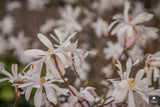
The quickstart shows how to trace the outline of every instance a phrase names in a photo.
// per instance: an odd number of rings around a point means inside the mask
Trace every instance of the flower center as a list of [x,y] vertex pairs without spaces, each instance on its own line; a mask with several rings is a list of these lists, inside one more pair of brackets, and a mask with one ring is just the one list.
[[70,18],[69,20],[68,18],[67,23],[72,23],[73,22]]
[[46,82],[46,79],[45,81],[44,76],[41,76],[43,77],[39,79],[39,82],[42,84]]
[[136,86],[135,79],[131,80],[129,80],[128,83],[129,87],[134,88]]

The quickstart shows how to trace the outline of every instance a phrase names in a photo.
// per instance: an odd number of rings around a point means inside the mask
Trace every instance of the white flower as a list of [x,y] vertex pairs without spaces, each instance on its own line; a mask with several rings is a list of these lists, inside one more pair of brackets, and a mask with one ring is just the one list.
[[145,58],[143,57],[144,56],[143,51],[143,50],[137,46],[135,46],[130,50],[129,49],[128,54],[130,58],[134,61],[136,61],[138,59],[141,61]]
[[[154,32],[154,35],[155,35],[156,34],[158,29],[154,28],[154,29],[147,27],[143,26],[141,23],[147,22],[151,20],[153,17],[153,15],[145,12],[143,12],[139,14],[134,18],[130,18],[129,15],[129,11],[130,5],[128,1],[126,1],[125,3],[124,12],[123,10],[123,15],[118,14],[114,16],[113,17],[113,18],[115,21],[111,23],[108,29],[110,30],[115,24],[117,24],[111,32],[111,35],[115,35],[116,34],[118,38],[119,43],[123,44],[121,45],[127,45],[125,46],[129,47],[133,44],[137,37],[138,37],[139,40],[143,42],[145,41],[144,38],[144,36],[149,36],[152,38],[155,38],[154,37],[154,36],[152,37],[152,35],[150,35],[150,32]],[[144,29],[148,29],[151,31],[149,31],[149,35],[148,34],[144,34],[146,30],[144,32]]]
[[109,41],[108,43],[107,41],[108,48],[104,48],[103,52],[104,52],[106,60],[107,59],[111,59],[109,58],[118,59],[120,55],[121,55],[123,51],[123,47],[118,43],[113,44],[113,43]]
[[54,77],[54,78],[59,79],[61,79],[61,77],[59,73],[60,71],[63,76],[65,73],[65,71],[64,66],[70,64],[71,62],[69,61],[71,61],[69,56],[68,56],[64,53],[63,52],[63,51],[56,49],[54,49],[53,45],[49,39],[45,36],[44,35],[39,33],[38,36],[39,40],[48,48],[48,51],[44,51],[39,49],[35,49],[27,50],[24,52],[25,55],[36,58],[40,58],[40,60],[44,60],[41,62],[46,64],[46,68],[47,66],[49,71],[50,70],[52,73]]
[[73,63],[75,66],[77,70],[81,68],[83,64],[85,55],[84,53],[85,53],[84,51],[78,48],[77,49],[77,45],[78,41],[77,41],[73,43],[70,41],[76,34],[76,32],[72,34],[69,36],[67,35],[66,37],[66,34],[64,34],[58,30],[55,29],[55,32],[58,38],[58,39],[53,36],[51,37],[58,43],[60,44],[58,45],[53,45],[59,48],[57,49],[62,51],[71,57],[72,57],[72,60],[74,60]]
[[44,33],[48,33],[49,31],[53,31],[52,30],[55,25],[55,24],[54,20],[50,19],[46,20],[46,21],[42,26],[41,24],[40,31],[40,32]]
[[28,8],[31,10],[42,10],[49,1],[50,0],[28,0]]
[[70,5],[67,5],[64,9],[62,8],[59,9],[62,20],[61,18],[57,23],[59,26],[58,28],[60,31],[67,32],[67,34],[74,33],[72,32],[78,31],[78,32],[82,31],[82,26],[78,23],[77,19],[81,11],[80,7],[76,7],[74,10]]
[[105,35],[106,36],[108,32],[108,28],[107,30],[108,26],[108,23],[101,18],[99,17],[97,20],[97,22],[91,24],[92,29],[93,28],[95,32],[97,37],[99,38],[103,35]]
[[138,71],[135,77],[136,78],[130,78],[129,76],[131,71],[131,67],[136,64],[138,63],[136,61],[133,65],[130,58],[129,60],[128,58],[126,65],[126,69],[123,73],[122,68],[122,66],[118,60],[118,64],[115,65],[117,66],[119,70],[117,71],[121,78],[121,80],[120,81],[114,80],[112,80],[113,84],[115,87],[115,89],[113,91],[112,96],[115,100],[115,101],[119,102],[123,102],[127,97],[128,103],[128,107],[136,107],[136,105],[134,93],[136,93],[147,103],[149,103],[149,100],[147,96],[150,92],[152,92],[154,88],[149,88],[148,81],[148,79],[147,78],[143,78],[142,80],[142,78],[144,74],[144,70],[142,69]]
[[68,91],[69,90],[61,88],[51,82],[63,82],[63,80],[54,80],[56,79],[49,80],[43,79],[46,77],[41,77],[41,79],[39,74],[42,72],[38,73],[38,71],[36,71],[34,72],[35,69],[32,69],[34,70],[30,72],[33,72],[31,76],[27,76],[26,74],[25,78],[27,78],[28,82],[22,84],[18,84],[18,88],[21,88],[25,90],[25,97],[27,101],[30,99],[30,95],[32,90],[34,89],[32,88],[36,88],[37,89],[34,96],[34,103],[36,107],[40,107],[42,104],[42,102],[44,98],[43,94],[45,94],[45,96],[48,100],[49,101],[56,105],[57,103],[57,94],[59,93],[65,95],[67,95]]
[[1,21],[0,22],[0,28],[3,34],[11,34],[14,28],[15,21],[14,20],[12,16],[5,16],[3,20]]
[[18,9],[22,7],[22,4],[18,1],[15,1],[8,3],[6,9],[8,11],[12,11],[16,9]]
[[12,36],[9,38],[10,46],[13,50],[14,48],[14,53],[18,60],[23,64],[27,63],[33,60],[31,59],[33,58],[27,57],[29,56],[24,55],[24,51],[28,48],[29,48],[30,39],[24,36],[25,35],[23,31],[21,31],[18,33],[18,37],[17,38],[13,36]]
[[0,36],[0,55],[4,54],[8,48],[8,45],[6,39],[2,36]]
[[9,76],[1,79],[0,78],[0,82],[2,82],[8,80],[10,80],[8,81],[12,83],[19,82],[23,79],[21,79],[21,74],[18,75],[17,71],[18,73],[18,69],[17,64],[13,64],[12,67],[11,72],[12,70],[12,75],[1,66],[0,69],[0,73],[6,75],[7,76]]
[[147,57],[146,62],[145,60],[146,63],[145,68],[146,74],[147,72],[147,78],[149,79],[149,83],[151,86],[152,80],[152,76],[153,74],[153,79],[155,82],[158,78],[159,76],[160,78],[160,69],[159,71],[160,63],[160,52],[156,52],[156,53],[152,55],[153,54],[149,54]]

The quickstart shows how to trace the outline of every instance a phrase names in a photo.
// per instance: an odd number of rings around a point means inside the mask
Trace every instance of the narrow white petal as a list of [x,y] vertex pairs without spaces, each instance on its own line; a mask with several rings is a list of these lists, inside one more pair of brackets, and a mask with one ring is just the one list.
[[59,30],[55,29],[54,31],[60,42],[60,44],[62,44],[62,40],[64,40],[64,37]]
[[42,88],[38,89],[37,89],[34,96],[34,103],[36,107],[41,107],[42,101]]
[[12,74],[15,76],[13,77],[17,77],[17,64],[12,64]]
[[53,52],[53,46],[50,40],[44,35],[40,33],[38,35],[39,40],[49,49],[50,49],[51,52]]
[[10,79],[8,78],[2,78],[4,79],[0,79],[0,82],[2,82]]
[[135,78],[135,83],[138,83],[142,78],[144,74],[144,70],[142,69],[138,71]]
[[124,14],[124,18],[126,22],[129,22],[129,17],[128,13],[129,15],[129,10],[130,6],[129,1],[125,1],[124,13],[122,14]]
[[133,93],[130,89],[129,91],[128,100],[128,107],[136,107],[134,98]]
[[40,57],[44,56],[48,54],[49,53],[39,49],[30,49],[32,50],[27,50],[23,53],[26,55],[32,57],[36,57],[34,58],[39,57]]
[[54,89],[50,87],[44,86],[47,98],[49,101],[56,105],[57,103],[56,93],[55,93]]
[[25,94],[25,99],[28,101],[30,99],[30,95],[31,93],[33,88],[31,87],[27,87]]
[[127,76],[128,77],[129,77],[132,65],[132,63],[130,57],[127,61],[126,65],[127,69],[126,68]]
[[145,102],[149,104],[149,99],[145,94],[141,92],[136,90],[136,91],[142,98]]
[[153,16],[152,14],[149,14],[145,12],[142,13],[141,12],[138,16],[137,15],[131,23],[132,24],[136,25],[137,24],[149,21],[150,20],[154,17]]

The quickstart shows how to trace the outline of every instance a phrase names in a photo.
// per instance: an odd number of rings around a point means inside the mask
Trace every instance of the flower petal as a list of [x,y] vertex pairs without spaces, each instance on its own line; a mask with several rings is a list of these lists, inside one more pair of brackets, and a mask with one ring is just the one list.
[[142,13],[141,12],[138,16],[137,15],[131,23],[132,24],[136,25],[137,24],[149,21],[150,20],[154,17],[153,16],[152,14],[149,14],[145,12]]
[[129,91],[128,100],[128,107],[136,107],[134,98],[133,93],[130,89]]
[[40,57],[44,56],[48,54],[49,53],[39,49],[30,49],[32,50],[28,50],[24,51],[24,54],[28,56],[37,58]]
[[50,87],[44,86],[47,98],[49,101],[56,105],[57,103],[56,93],[55,93],[54,89]]
[[17,77],[17,64],[12,64],[12,74],[13,74],[16,79]]
[[42,101],[42,88],[38,89],[37,89],[34,96],[34,103],[36,107],[41,107]]
[[38,35],[39,40],[49,49],[50,49],[50,50],[53,54],[53,49],[54,51],[53,46],[50,40],[44,35],[40,33]]
[[28,101],[30,99],[30,95],[33,88],[31,87],[27,87],[25,94],[25,99]]
[[142,78],[144,74],[144,70],[142,69],[138,71],[135,77],[135,83],[138,83]]

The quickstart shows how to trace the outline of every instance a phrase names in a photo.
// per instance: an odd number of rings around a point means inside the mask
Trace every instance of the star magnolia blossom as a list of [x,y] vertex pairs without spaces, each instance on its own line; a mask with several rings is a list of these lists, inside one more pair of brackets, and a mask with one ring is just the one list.
[[143,55],[144,57],[143,51],[140,47],[136,46],[135,46],[130,50],[129,49],[128,54],[130,58],[134,61],[136,61],[138,58],[141,62],[144,58]]
[[105,55],[106,60],[107,59],[111,59],[109,58],[118,59],[120,55],[121,55],[123,51],[123,47],[118,43],[113,44],[113,43],[109,41],[110,42],[107,42],[108,47],[106,49],[105,47],[103,51]]
[[122,70],[122,66],[118,60],[118,64],[115,65],[117,66],[119,70],[117,71],[121,78],[121,80],[120,81],[114,80],[112,80],[113,84],[115,87],[115,89],[113,91],[112,96],[115,100],[115,101],[119,103],[119,102],[123,102],[126,98],[128,101],[128,107],[136,107],[135,96],[134,96],[135,94],[133,93],[137,93],[146,103],[149,103],[149,100],[147,96],[148,93],[153,91],[153,88],[149,88],[148,81],[148,79],[147,78],[143,78],[142,80],[142,78],[144,74],[144,70],[142,69],[138,71],[135,77],[136,78],[130,78],[129,76],[131,71],[131,67],[136,64],[138,63],[136,61],[133,65],[130,58],[129,60],[128,58],[128,60],[126,64],[126,70],[124,73]]
[[97,22],[91,24],[91,26],[94,30],[96,34],[96,35],[99,39],[102,35],[105,35],[106,36],[108,32],[107,33],[108,23],[101,18],[99,17],[97,20]]
[[[114,21],[115,20],[117,21],[112,22],[109,27],[109,29],[110,31],[112,27],[116,24],[117,24],[115,28],[111,31],[111,35],[115,35],[116,34],[118,38],[119,43],[123,44],[121,45],[126,45],[126,47],[130,47],[134,42],[137,38],[138,37],[140,41],[145,42],[141,40],[145,40],[145,38],[149,38],[146,36],[149,36],[151,38],[155,38],[155,36],[157,36],[158,29],[151,27],[146,27],[142,25],[140,25],[141,23],[149,21],[153,18],[153,15],[145,12],[143,12],[137,15],[135,18],[131,19],[129,17],[129,11],[130,5],[128,1],[126,1],[125,3],[124,12],[123,10],[123,15],[118,14],[114,16],[113,17]],[[145,30],[148,29],[149,31]],[[152,34],[154,35],[151,35]]]
[[81,10],[80,7],[76,7],[74,10],[70,5],[68,5],[64,8],[66,9],[60,9],[60,14],[62,18],[62,19],[57,22],[58,26],[59,25],[58,29],[67,33],[68,34],[72,33],[76,31],[80,32],[81,30],[82,32],[82,26],[78,23],[77,18],[79,15]]
[[40,77],[41,72],[39,72],[39,68],[40,68],[40,70],[42,65],[39,66],[40,65],[34,65],[38,67],[30,67],[32,68],[28,71],[33,75],[29,75],[29,73],[27,73],[24,75],[24,79],[25,77],[27,81],[26,82],[22,84],[18,84],[18,88],[22,88],[25,92],[25,97],[27,101],[29,100],[32,89],[35,88],[37,89],[34,96],[34,103],[36,107],[40,107],[42,104],[42,102],[44,99],[43,93],[45,95],[46,99],[48,99],[49,102],[51,102],[56,105],[57,103],[57,97],[58,93],[65,95],[68,95],[68,90],[66,89],[61,88],[54,84],[52,83],[54,82],[58,82],[62,83],[64,81],[62,80],[58,80],[54,79],[48,80],[44,78],[46,77]]
[[64,75],[65,73],[65,71],[64,66],[70,64],[71,64],[71,59],[68,55],[61,51],[62,50],[56,49],[54,48],[52,43],[51,42],[47,37],[42,34],[38,34],[38,37],[41,42],[48,48],[48,51],[44,51],[39,49],[35,49],[27,50],[24,52],[25,55],[30,56],[36,58],[40,58],[40,60],[44,60],[41,62],[46,64],[46,68],[50,71],[51,71],[55,79],[61,79],[61,77],[59,73],[61,72],[61,75]]
[[145,71],[147,75],[147,77],[149,80],[149,81],[150,86],[152,82],[152,73],[153,75],[153,79],[155,82],[158,78],[159,76],[160,78],[160,69],[159,71],[160,63],[160,52],[158,52],[152,55],[153,54],[150,54],[148,55],[146,60],[145,63],[146,61]]
[[51,37],[60,45],[54,45],[59,48],[57,49],[62,51],[71,57],[72,57],[73,63],[78,71],[80,68],[82,68],[84,62],[85,52],[81,49],[77,48],[77,45],[78,41],[77,41],[73,43],[70,41],[76,34],[76,32],[72,34],[68,37],[69,36],[65,36],[68,34],[64,34],[58,30],[55,29],[55,32],[58,38],[59,39],[55,38],[52,34]]
[[17,72],[18,71],[17,64],[13,64],[12,67],[11,72],[12,70],[12,75],[8,72],[1,66],[0,71],[0,73],[6,75],[4,76],[8,76],[7,77],[0,79],[0,83],[1,82],[8,80],[10,80],[8,81],[12,83],[21,81],[22,77],[21,79],[21,74],[18,75]]

